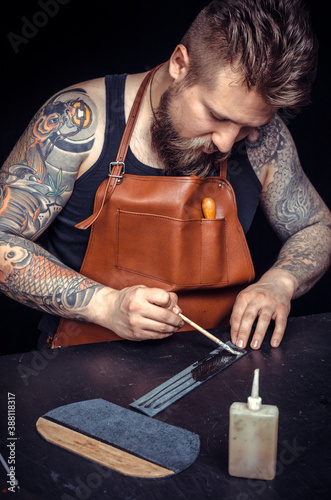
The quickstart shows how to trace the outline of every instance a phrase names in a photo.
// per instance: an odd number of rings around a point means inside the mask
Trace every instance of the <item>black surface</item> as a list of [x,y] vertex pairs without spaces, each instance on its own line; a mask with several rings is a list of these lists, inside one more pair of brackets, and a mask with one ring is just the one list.
[[[102,398],[128,409],[129,404],[212,350],[211,342],[195,332],[179,334],[163,341],[136,343],[125,341],[66,348],[50,352],[17,354],[0,358],[0,378],[1,382],[0,403],[1,418],[0,422],[1,452],[6,460],[9,452],[6,446],[7,432],[7,392],[15,394],[16,406],[16,476],[23,492],[13,498],[42,500],[91,499],[131,500],[186,499],[196,500],[213,499],[245,500],[324,499],[330,498],[331,478],[331,390],[330,386],[331,332],[331,313],[290,319],[284,341],[278,349],[272,349],[266,341],[261,351],[251,351],[239,361],[159,414],[156,419],[183,428],[200,435],[201,451],[196,461],[186,470],[171,478],[149,480],[131,478],[98,466],[87,460],[48,443],[38,435],[35,426],[37,419],[52,409],[68,403],[97,398]],[[254,368],[260,368],[260,394],[264,403],[278,405],[280,413],[277,477],[271,482],[230,477],[227,472],[228,450],[228,413],[230,405],[236,401],[245,401],[250,392]],[[6,484],[5,473],[1,467],[0,475],[4,488]],[[225,333],[215,332],[224,340],[228,339]]]

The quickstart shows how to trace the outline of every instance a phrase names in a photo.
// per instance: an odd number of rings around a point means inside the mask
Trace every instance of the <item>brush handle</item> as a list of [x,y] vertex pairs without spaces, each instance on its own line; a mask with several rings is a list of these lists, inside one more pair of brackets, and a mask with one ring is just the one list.
[[210,197],[207,197],[202,200],[202,208],[203,214],[206,219],[215,219],[216,217],[216,204],[214,199]]
[[214,342],[220,346],[225,350],[233,354],[238,355],[243,354],[240,352],[236,351],[216,337],[200,326],[195,323],[191,320],[186,317],[181,313],[179,313],[179,315],[184,321]]

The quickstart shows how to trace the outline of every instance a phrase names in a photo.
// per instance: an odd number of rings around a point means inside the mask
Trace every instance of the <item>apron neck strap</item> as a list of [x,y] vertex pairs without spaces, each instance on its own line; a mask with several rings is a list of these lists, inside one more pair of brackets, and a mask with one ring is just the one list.
[[146,75],[139,88],[130,112],[124,132],[121,141],[116,158],[116,162],[124,162],[126,157],[130,142],[131,138],[135,125],[140,109],[144,94],[151,79],[156,72],[164,63],[161,64],[153,69]]

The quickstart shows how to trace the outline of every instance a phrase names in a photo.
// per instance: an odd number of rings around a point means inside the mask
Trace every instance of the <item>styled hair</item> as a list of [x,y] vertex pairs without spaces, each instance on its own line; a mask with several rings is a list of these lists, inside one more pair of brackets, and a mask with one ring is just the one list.
[[268,104],[276,109],[285,108],[297,112],[303,107],[309,104],[311,88],[316,73],[318,44],[310,23],[308,11],[300,0],[217,0],[206,6],[198,15],[184,36],[181,42],[187,49],[190,59],[190,64],[187,77],[189,85],[203,83],[209,86],[215,85],[215,78],[222,66],[230,64],[233,70],[238,71],[238,76],[249,89],[254,88]]

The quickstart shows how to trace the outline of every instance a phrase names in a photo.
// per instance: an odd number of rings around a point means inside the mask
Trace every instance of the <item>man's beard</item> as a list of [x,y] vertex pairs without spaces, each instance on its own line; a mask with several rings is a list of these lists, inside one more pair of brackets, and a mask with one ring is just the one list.
[[[220,163],[229,157],[229,153],[221,153],[211,141],[205,138],[201,137],[190,139],[179,137],[169,113],[169,109],[174,96],[179,96],[183,85],[178,83],[177,86],[172,86],[167,89],[160,99],[160,103],[155,113],[153,122],[151,125],[151,135],[152,147],[159,159],[166,175],[177,176],[197,175],[203,177],[213,173],[217,173]],[[209,154],[204,152],[201,148],[203,146],[208,150],[215,152]]]

